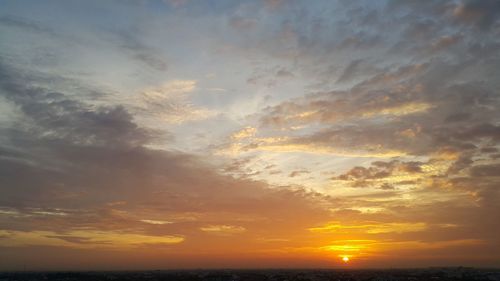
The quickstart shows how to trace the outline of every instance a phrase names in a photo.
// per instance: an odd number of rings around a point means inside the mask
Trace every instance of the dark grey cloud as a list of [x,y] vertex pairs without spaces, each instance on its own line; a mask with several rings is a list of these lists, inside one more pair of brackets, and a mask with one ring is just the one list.
[[493,0],[465,0],[457,6],[454,11],[454,17],[458,20],[465,23],[471,24],[481,29],[488,29],[498,22],[500,18],[500,2]]
[[292,78],[296,76],[291,72],[285,69],[281,69],[276,72],[276,77],[281,78]]
[[471,175],[471,176],[476,177],[500,177],[500,164],[493,164],[491,165],[479,165],[475,166],[470,169]]
[[63,140],[67,142],[94,145],[129,146],[136,146],[151,142],[156,133],[140,128],[132,121],[132,117],[122,106],[99,107],[95,108],[82,102],[61,93],[51,91],[44,89],[29,86],[29,82],[26,81],[27,77],[22,77],[25,73],[15,71],[9,71],[8,66],[2,65],[0,69],[1,77],[0,82],[3,89],[4,97],[15,105],[28,119],[23,129],[43,140]]

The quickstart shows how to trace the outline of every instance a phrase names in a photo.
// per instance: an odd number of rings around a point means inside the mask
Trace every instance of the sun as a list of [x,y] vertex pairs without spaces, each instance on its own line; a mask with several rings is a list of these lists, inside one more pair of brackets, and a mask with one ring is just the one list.
[[342,257],[343,262],[348,263],[349,261],[349,257],[345,256]]

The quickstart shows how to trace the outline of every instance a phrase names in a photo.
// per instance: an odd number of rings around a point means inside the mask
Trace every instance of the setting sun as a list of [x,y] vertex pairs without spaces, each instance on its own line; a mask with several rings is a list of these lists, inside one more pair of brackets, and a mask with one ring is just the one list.
[[345,256],[343,256],[342,259],[344,263],[348,263],[349,261],[349,257]]

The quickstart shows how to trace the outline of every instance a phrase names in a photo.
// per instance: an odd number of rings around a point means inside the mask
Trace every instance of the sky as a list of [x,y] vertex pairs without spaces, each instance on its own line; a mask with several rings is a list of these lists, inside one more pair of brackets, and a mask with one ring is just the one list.
[[210,268],[337,268],[459,266],[500,267],[500,0],[419,1],[403,0],[337,0],[319,1],[269,0],[87,0],[0,0],[0,270],[48,270]]

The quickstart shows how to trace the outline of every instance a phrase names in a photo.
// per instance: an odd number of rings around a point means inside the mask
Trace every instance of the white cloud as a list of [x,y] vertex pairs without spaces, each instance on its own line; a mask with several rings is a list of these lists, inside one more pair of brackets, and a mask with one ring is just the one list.
[[215,111],[200,107],[193,104],[189,95],[191,93],[196,90],[197,81],[193,80],[171,80],[159,87],[148,88],[141,92],[139,98],[139,102],[141,110],[146,112],[146,114],[151,114],[162,122],[174,124],[179,124],[190,121],[197,121],[209,118],[215,115]]

